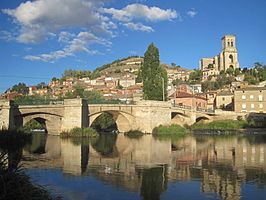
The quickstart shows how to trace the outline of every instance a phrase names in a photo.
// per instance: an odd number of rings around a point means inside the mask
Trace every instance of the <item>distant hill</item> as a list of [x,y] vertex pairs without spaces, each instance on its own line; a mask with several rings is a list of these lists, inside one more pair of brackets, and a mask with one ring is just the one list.
[[116,60],[109,64],[106,64],[102,66],[95,69],[94,72],[98,72],[101,74],[110,74],[128,72],[137,72],[143,62],[143,57],[135,56],[131,56],[129,57]]

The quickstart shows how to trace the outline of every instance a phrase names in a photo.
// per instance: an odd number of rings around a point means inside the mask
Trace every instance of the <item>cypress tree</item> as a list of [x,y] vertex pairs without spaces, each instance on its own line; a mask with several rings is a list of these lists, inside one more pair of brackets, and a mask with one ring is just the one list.
[[158,48],[155,47],[153,43],[151,43],[146,51],[144,55],[144,62],[141,68],[141,75],[142,73],[144,99],[149,100],[163,100],[163,81],[164,83],[164,96],[166,100],[167,92],[167,74],[166,70],[162,67],[160,65],[159,52]]

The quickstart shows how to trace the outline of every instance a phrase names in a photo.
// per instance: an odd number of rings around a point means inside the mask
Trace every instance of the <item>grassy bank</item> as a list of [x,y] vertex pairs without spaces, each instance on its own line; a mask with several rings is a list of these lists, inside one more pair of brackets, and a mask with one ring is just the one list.
[[95,138],[99,136],[99,134],[94,129],[90,128],[76,128],[78,127],[74,128],[69,131],[64,131],[60,133],[60,137],[63,138],[75,137],[82,138]]
[[201,123],[201,122],[194,124],[191,126],[191,130],[236,130],[243,129],[247,128],[254,127],[254,125],[252,122],[248,122],[243,120],[222,120],[218,121],[214,121],[209,123]]
[[160,126],[153,129],[153,135],[157,137],[171,137],[178,138],[186,136],[189,132],[189,130],[184,127],[174,124],[167,126],[160,125]]
[[127,132],[124,134],[125,136],[130,138],[133,139],[137,139],[141,138],[144,134],[144,133],[138,130],[132,130],[128,132]]

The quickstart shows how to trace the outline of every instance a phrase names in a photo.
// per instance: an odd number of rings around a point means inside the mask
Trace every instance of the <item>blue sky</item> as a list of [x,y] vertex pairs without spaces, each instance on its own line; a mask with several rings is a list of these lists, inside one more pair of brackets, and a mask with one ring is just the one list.
[[65,69],[93,70],[97,67],[117,59],[133,55],[143,55],[148,45],[152,42],[159,48],[161,63],[175,63],[187,68],[198,68],[199,59],[203,57],[211,57],[221,52],[221,38],[226,34],[235,34],[237,38],[237,45],[239,56],[240,68],[252,66],[255,61],[266,63],[266,11],[266,0],[236,0],[232,1],[226,0],[126,0],[45,0],[28,1],[22,0],[1,0],[0,5],[0,59],[1,63],[0,80],[0,93],[19,82],[24,82],[28,85],[33,85],[43,81],[47,83],[52,77],[60,77]]

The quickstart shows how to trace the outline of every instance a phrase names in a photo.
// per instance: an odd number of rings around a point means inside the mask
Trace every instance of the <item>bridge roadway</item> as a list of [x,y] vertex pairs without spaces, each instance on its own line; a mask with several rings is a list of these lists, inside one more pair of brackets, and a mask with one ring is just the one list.
[[238,116],[244,116],[240,113],[230,112],[212,112],[195,110],[184,107],[174,107],[170,102],[152,101],[141,101],[137,102],[133,105],[129,104],[88,104],[84,99],[65,99],[62,104],[40,105],[15,106],[12,101],[0,101],[0,129],[19,127],[34,119],[45,124],[49,134],[58,134],[62,131],[71,129],[75,127],[88,127],[92,125],[93,121],[103,113],[106,112],[110,113],[115,121],[120,132],[126,132],[132,130],[139,130],[150,134],[154,128],[160,125],[165,125],[176,124],[183,125],[187,124],[190,125],[201,120],[206,120],[237,119]]

